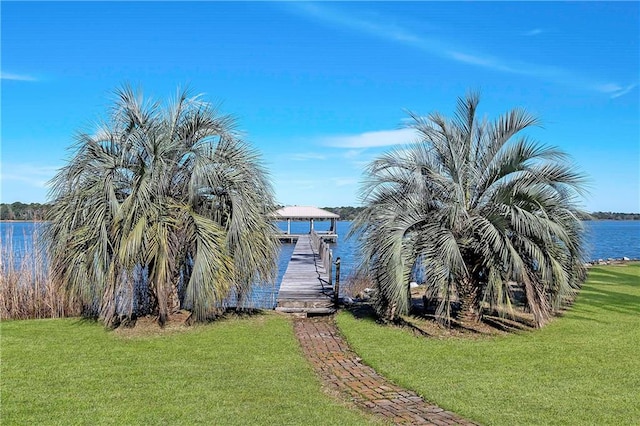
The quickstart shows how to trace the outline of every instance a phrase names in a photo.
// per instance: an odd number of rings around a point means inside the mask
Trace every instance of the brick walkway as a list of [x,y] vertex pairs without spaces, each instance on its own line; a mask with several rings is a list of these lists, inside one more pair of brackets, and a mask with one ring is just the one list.
[[294,323],[295,333],[305,354],[317,372],[328,386],[350,397],[355,404],[396,424],[440,425],[477,425],[450,412],[442,409],[425,401],[414,392],[396,386],[379,375],[371,368],[363,364],[340,335],[333,317],[318,317],[314,318],[296,318]]

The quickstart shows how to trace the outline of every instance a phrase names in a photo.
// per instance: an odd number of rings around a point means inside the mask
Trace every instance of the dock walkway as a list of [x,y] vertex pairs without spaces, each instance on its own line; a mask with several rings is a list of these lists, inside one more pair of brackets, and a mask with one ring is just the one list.
[[327,271],[318,254],[314,251],[310,235],[300,235],[298,239],[286,271],[283,277],[277,298],[277,311],[290,313],[313,314],[329,314],[335,312],[333,300],[334,294],[330,278],[331,270]]

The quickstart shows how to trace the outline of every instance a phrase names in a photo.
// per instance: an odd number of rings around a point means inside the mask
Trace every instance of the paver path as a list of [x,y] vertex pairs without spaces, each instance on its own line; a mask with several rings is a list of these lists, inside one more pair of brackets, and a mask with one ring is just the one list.
[[348,346],[346,342],[340,335],[333,317],[316,317],[314,318],[296,318],[294,323],[295,333],[305,354],[326,384],[348,396],[359,406],[397,424],[442,425],[478,425],[425,401],[414,392],[399,387],[389,382],[369,367],[361,363],[359,358]]

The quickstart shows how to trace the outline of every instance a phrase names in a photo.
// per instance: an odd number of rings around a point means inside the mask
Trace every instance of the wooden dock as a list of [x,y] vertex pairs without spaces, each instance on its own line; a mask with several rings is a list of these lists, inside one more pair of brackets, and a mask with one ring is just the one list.
[[[308,234],[290,234],[283,232],[276,235],[279,241],[285,243],[295,243],[299,239],[301,235],[310,235]],[[323,240],[331,242],[337,242],[338,234],[333,232],[316,232]]]
[[281,312],[305,314],[329,314],[335,312],[334,301],[334,294],[331,282],[331,262],[327,268],[312,245],[312,237],[308,234],[298,235],[297,242],[285,273],[278,293],[276,310]]

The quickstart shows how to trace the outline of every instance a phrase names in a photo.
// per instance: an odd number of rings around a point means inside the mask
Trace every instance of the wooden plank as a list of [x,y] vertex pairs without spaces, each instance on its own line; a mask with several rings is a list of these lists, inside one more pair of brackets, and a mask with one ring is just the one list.
[[314,252],[309,235],[299,235],[297,242],[282,280],[278,294],[276,310],[285,312],[306,313],[330,313],[334,311],[333,300],[333,290],[329,282],[329,276],[318,255]]
[[[297,241],[299,237],[305,235],[309,234],[295,234],[279,233],[274,236],[282,242],[292,243]],[[334,233],[320,233],[321,237],[326,241],[337,242],[338,234]]]

